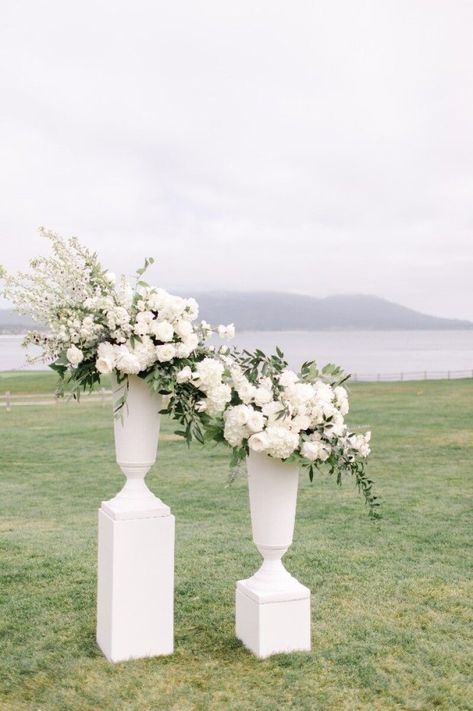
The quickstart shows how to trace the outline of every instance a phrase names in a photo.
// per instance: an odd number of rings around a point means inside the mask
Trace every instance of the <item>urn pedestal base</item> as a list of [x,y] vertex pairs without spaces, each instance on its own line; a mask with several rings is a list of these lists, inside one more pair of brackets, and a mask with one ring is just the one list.
[[266,592],[252,588],[251,579],[238,581],[236,591],[236,635],[251,652],[258,657],[264,658],[274,654],[301,651],[311,651],[311,631],[310,590],[293,578],[294,584],[292,590]]
[[114,662],[173,653],[173,624],[174,556],[175,520],[168,507],[160,502],[150,506],[138,506],[135,512],[129,511],[118,501],[103,502],[99,515],[97,630],[97,643],[108,660]]

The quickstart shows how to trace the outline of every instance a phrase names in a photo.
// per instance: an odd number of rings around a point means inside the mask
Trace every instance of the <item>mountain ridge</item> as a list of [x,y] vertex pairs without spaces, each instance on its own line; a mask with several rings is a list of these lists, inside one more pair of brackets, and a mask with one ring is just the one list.
[[[334,295],[321,298],[297,294],[269,291],[246,292],[214,290],[197,292],[195,296],[200,305],[200,317],[214,324],[233,322],[238,330],[284,331],[297,330],[307,331],[328,330],[434,330],[473,329],[473,322],[460,319],[451,319],[427,315],[383,298],[362,294]],[[38,326],[30,318],[17,314],[13,309],[0,309],[0,333],[21,333]]]

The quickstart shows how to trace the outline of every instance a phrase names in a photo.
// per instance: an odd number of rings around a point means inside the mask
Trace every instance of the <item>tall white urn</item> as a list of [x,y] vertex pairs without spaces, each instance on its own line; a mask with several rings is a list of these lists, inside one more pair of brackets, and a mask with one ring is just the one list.
[[296,512],[299,472],[297,465],[285,463],[261,453],[250,452],[247,462],[250,508],[253,540],[263,558],[263,564],[252,577],[238,582],[236,592],[236,635],[256,656],[263,657],[282,652],[309,651],[311,647],[310,634],[310,590],[297,581],[284,567],[282,558],[292,543]]
[[126,402],[114,420],[116,459],[126,479],[124,486],[114,498],[103,502],[99,511],[97,636],[98,644],[109,661],[116,661],[168,654],[173,652],[174,539],[175,520],[168,507],[150,491],[145,482],[146,475],[156,460],[159,436],[161,397],[153,393],[145,381],[136,376],[128,376],[128,381],[113,383],[114,408],[126,392]]

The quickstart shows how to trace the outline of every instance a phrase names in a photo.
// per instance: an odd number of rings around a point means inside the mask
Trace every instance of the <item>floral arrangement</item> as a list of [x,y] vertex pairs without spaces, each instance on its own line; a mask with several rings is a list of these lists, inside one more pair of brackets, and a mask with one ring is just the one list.
[[[352,475],[372,514],[376,518],[379,502],[366,471],[366,460],[370,452],[370,431],[363,434],[350,432],[344,419],[349,410],[348,395],[343,384],[348,378],[339,367],[330,364],[319,370],[313,361],[304,363],[298,373],[290,370],[281,350],[268,357],[261,350],[238,352],[206,345],[213,330],[222,338],[233,338],[234,324],[213,328],[204,321],[198,322],[198,305],[194,298],[186,299],[151,286],[142,279],[153,259],[146,259],[143,267],[137,270],[133,285],[124,277],[118,278],[102,267],[96,255],[83,246],[76,238],[64,239],[54,233],[41,230],[52,246],[52,256],[32,259],[30,272],[13,275],[1,273],[5,283],[3,294],[14,303],[19,312],[29,315],[48,329],[29,331],[23,344],[40,346],[41,352],[36,358],[47,362],[60,376],[58,394],[63,395],[66,384],[77,399],[82,390],[92,389],[102,375],[111,373],[126,386],[128,375],[137,375],[147,381],[152,390],[168,396],[165,411],[183,426],[177,433],[187,440],[223,442],[232,449],[231,464],[234,470],[252,450],[278,459],[298,463],[307,470],[311,481],[316,470],[326,467],[340,485],[344,475]],[[127,387],[116,403],[116,412],[124,405]]]
[[[155,260],[147,258],[143,267],[137,270],[134,286],[124,277],[118,278],[101,266],[96,254],[92,253],[75,238],[65,239],[52,232],[42,230],[42,234],[52,243],[52,256],[31,260],[31,272],[14,275],[2,274],[5,282],[4,296],[12,301],[20,313],[27,314],[48,329],[45,333],[37,329],[26,334],[24,346],[33,344],[42,348],[39,356],[29,358],[30,362],[40,359],[48,363],[60,376],[59,395],[63,394],[66,382],[76,398],[84,390],[93,388],[103,374],[114,373],[120,381],[130,375],[138,375],[146,379],[157,392],[171,392],[176,372],[187,366],[198,352],[205,352],[205,343],[214,329],[204,321],[197,323],[198,305],[194,298],[185,299],[149,285],[143,279],[144,272]],[[234,335],[233,324],[215,329],[221,337],[230,338]]]
[[[229,353],[222,351],[211,356],[207,355],[177,373],[177,382],[168,406],[168,412],[189,427],[189,413],[193,413],[193,419],[199,418],[204,433],[196,439],[222,442],[232,449],[231,467],[237,467],[251,451],[263,453],[275,458],[298,463],[307,471],[312,482],[315,471],[323,467],[336,476],[337,484],[347,474],[353,477],[369,508],[370,515],[376,518],[379,501],[373,490],[373,483],[366,474],[366,460],[370,452],[370,431],[360,435],[350,431],[344,421],[349,409],[348,394],[343,384],[348,378],[338,366],[330,364],[319,371],[314,362],[305,362],[298,373],[290,370],[282,352],[277,348],[277,354],[268,357],[259,349],[253,354],[245,351]],[[178,433],[186,436],[186,431]]]

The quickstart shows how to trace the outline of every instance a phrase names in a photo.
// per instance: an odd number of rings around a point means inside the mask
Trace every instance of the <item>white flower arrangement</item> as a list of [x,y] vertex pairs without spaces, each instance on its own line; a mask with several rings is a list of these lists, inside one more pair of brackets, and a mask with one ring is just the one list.
[[102,267],[97,257],[75,238],[65,239],[52,232],[41,230],[52,246],[52,256],[31,260],[31,272],[14,275],[2,274],[5,282],[3,294],[14,303],[19,312],[29,315],[48,330],[27,333],[24,345],[35,344],[41,348],[42,353],[29,361],[41,359],[49,364],[61,377],[60,395],[65,381],[77,398],[81,390],[93,388],[103,374],[115,373],[119,380],[136,374],[147,380],[154,389],[160,392],[168,392],[173,383],[175,373],[187,367],[197,352],[205,352],[205,342],[214,330],[226,339],[234,334],[233,324],[213,328],[205,322],[197,323],[199,308],[195,299],[172,295],[163,289],[150,286],[142,278],[153,259],[146,259],[143,267],[137,271],[136,283],[133,287],[125,277],[118,278]]
[[298,373],[289,369],[282,352],[278,349],[277,354],[267,358],[261,351],[228,354],[222,349],[217,353],[206,357],[177,374],[178,382],[169,406],[169,412],[183,423],[182,412],[187,414],[186,426],[191,429],[196,427],[196,418],[201,420],[201,440],[209,439],[224,443],[232,449],[232,466],[236,466],[252,451],[266,454],[274,458],[298,463],[307,470],[312,481],[315,470],[327,466],[340,485],[344,474],[353,475],[369,507],[371,515],[376,516],[378,501],[372,490],[372,482],[366,475],[366,460],[370,452],[370,432],[355,434],[348,429],[344,419],[349,410],[348,392],[342,384],[347,378],[341,369],[331,364],[319,371],[314,362],[305,363]]

